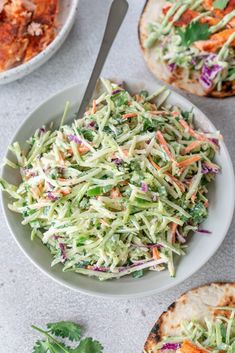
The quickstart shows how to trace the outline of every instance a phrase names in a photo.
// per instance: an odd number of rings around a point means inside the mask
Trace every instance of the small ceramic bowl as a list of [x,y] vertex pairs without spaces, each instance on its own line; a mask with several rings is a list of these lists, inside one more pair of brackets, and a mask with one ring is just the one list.
[[[33,241],[30,240],[30,228],[21,224],[22,220],[21,215],[14,213],[8,209],[9,197],[5,192],[2,197],[4,214],[9,227],[16,241],[21,249],[30,260],[41,270],[51,278],[72,289],[88,294],[106,297],[134,297],[148,295],[160,292],[178,284],[200,269],[216,251],[222,242],[227,232],[232,219],[234,207],[234,175],[231,160],[226,147],[222,141],[220,151],[216,157],[216,163],[221,166],[222,171],[211,185],[209,192],[209,215],[206,221],[202,224],[201,228],[210,230],[212,234],[194,234],[189,241],[186,255],[180,258],[176,265],[176,278],[171,278],[167,270],[160,272],[149,271],[141,278],[135,279],[130,276],[123,277],[117,280],[101,281],[95,278],[69,272],[62,272],[62,265],[51,266],[52,257],[48,249],[38,238]],[[78,84],[62,91],[50,98],[33,111],[19,128],[12,141],[18,141],[22,147],[26,149],[25,141],[34,134],[35,130],[53,121],[56,129],[59,124],[66,101],[70,101],[71,107],[70,115],[72,120],[73,113],[77,111],[83,95],[85,84]],[[188,100],[173,91],[168,99],[169,104],[177,105],[188,112],[193,106],[196,126],[206,131],[214,132],[216,129],[206,116]],[[160,84],[149,82],[141,82],[125,79],[128,89],[134,93],[142,89],[147,90],[151,93],[157,90]],[[18,172],[12,172],[12,168],[5,166],[1,176],[12,184],[19,184],[21,179]],[[13,160],[11,152],[8,151],[6,158]],[[68,119],[67,123],[72,122]]]
[[27,75],[39,67],[52,57],[54,54],[61,46],[67,37],[71,29],[74,22],[77,11],[79,0],[59,0],[59,8],[58,21],[59,25],[57,34],[54,40],[41,52],[29,61],[18,66],[0,73],[0,85],[8,83],[14,81],[23,77]]

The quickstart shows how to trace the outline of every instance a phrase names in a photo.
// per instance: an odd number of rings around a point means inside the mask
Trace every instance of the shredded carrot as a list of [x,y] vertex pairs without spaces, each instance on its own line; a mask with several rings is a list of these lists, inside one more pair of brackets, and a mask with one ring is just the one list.
[[137,117],[138,115],[135,113],[127,113],[129,114],[124,114],[122,117],[125,119]]
[[127,150],[122,150],[122,151],[124,155],[124,156],[128,157],[129,155],[129,151]]
[[90,151],[89,147],[88,147],[84,145],[81,145],[77,148],[80,155],[86,154],[89,150]]
[[93,113],[94,115],[97,111],[97,109],[96,100],[93,100],[93,106],[92,111],[93,109]]
[[192,193],[194,194],[191,196],[192,203],[194,204],[196,199],[196,193]]
[[110,191],[110,195],[112,199],[116,199],[122,197],[122,195],[118,187],[117,187],[115,188],[114,188]]
[[175,243],[176,233],[176,232],[178,225],[177,223],[172,222],[171,225],[172,240],[172,243]]
[[182,344],[180,349],[181,353],[206,353],[206,350],[200,348],[196,345],[192,343],[189,341],[185,340]]
[[201,145],[202,141],[197,141],[199,140],[195,141],[194,141],[191,143],[186,147],[182,150],[181,154],[183,155],[188,153],[194,149],[198,148]]
[[173,182],[175,182],[181,191],[182,192],[186,191],[185,190],[185,185],[178,179],[169,173],[166,173],[166,175],[167,175],[171,178]]
[[118,183],[121,185],[129,185],[129,182],[126,180],[124,180]]
[[170,151],[166,141],[163,135],[160,131],[157,131],[156,136],[160,144],[169,158],[170,158],[171,161],[175,162],[175,160],[171,152]]
[[161,258],[158,250],[157,247],[154,247],[152,250],[153,258],[157,260],[159,260]]
[[109,225],[105,220],[101,219],[100,218],[100,222],[102,225],[109,226]]
[[209,143],[209,140],[204,136],[203,136],[200,134],[194,131],[188,124],[185,120],[181,119],[179,121],[180,123],[190,135],[198,140],[203,141],[208,141]]
[[64,160],[64,156],[62,152],[58,151],[59,163],[63,165],[64,165],[65,161]]
[[[185,191],[185,187],[183,183],[175,177],[169,173],[167,172],[164,173],[164,174],[171,178],[172,182],[176,182],[174,183],[177,184],[181,191],[183,192]],[[148,158],[150,162],[153,166],[155,169],[159,171],[161,169],[159,165],[158,167],[158,164],[154,162],[151,156],[148,157]]]
[[43,193],[42,192],[44,188],[43,183],[39,183],[38,187],[39,193]]
[[209,202],[207,200],[205,203],[204,201],[204,205],[207,209],[209,205]]
[[172,114],[174,117],[178,117],[179,116],[179,112],[173,111]]
[[65,196],[66,195],[70,194],[71,193],[71,189],[69,188],[65,188],[67,189],[61,189],[60,188],[59,193]]
[[142,102],[142,99],[140,95],[136,95],[136,101],[138,102]]
[[148,112],[151,113],[153,115],[165,115],[169,114],[165,111],[161,111],[153,110]]
[[160,166],[157,165],[153,160],[151,156],[148,157],[148,158],[150,162],[153,166],[155,169],[159,171],[161,169]]
[[201,158],[202,157],[198,155],[194,155],[194,156],[189,157],[186,159],[180,162],[178,162],[178,167],[180,168],[184,168],[200,160]]
[[39,190],[36,186],[35,188],[31,188],[30,190],[34,198],[34,199],[38,200],[39,198]]

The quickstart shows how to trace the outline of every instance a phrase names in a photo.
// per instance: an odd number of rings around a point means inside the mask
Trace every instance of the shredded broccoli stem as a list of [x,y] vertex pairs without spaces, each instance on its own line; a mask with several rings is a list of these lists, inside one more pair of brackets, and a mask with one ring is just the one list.
[[[214,353],[222,351],[224,352],[233,353],[235,346],[235,318],[234,320],[235,308],[233,307],[214,307],[211,309],[216,310],[217,314],[213,319],[204,318],[204,320],[185,321],[181,322],[181,331],[179,335],[170,337],[171,336],[165,336],[159,344],[155,346],[156,351],[160,350],[165,345],[170,344],[174,344],[178,343],[179,345],[184,344],[185,341],[188,341],[207,352],[214,352]],[[230,317],[225,316],[223,313],[227,311],[231,311]],[[218,313],[221,309],[221,315]]]
[[[18,143],[14,143],[9,149],[15,154],[15,161],[6,161],[8,167],[19,169],[22,180],[18,186],[12,185],[4,180],[0,180],[1,188],[10,195],[9,209],[22,215],[22,225],[28,224],[32,230],[31,238],[39,237],[53,255],[52,266],[62,262],[65,271],[72,271],[87,275],[93,275],[102,280],[121,277],[128,274],[150,270],[159,271],[168,268],[171,276],[175,275],[174,259],[185,254],[187,237],[191,229],[195,230],[208,214],[207,184],[211,182],[220,168],[212,162],[218,147],[211,139],[218,139],[219,133],[209,134],[194,130],[194,134],[190,135],[183,125],[188,124],[193,131],[193,112],[184,112],[179,108],[165,102],[170,93],[164,86],[151,94],[143,91],[133,97],[120,86],[107,80],[103,80],[105,89],[86,112],[83,118],[75,121],[70,125],[61,124],[59,130],[53,131],[44,126],[29,139],[29,149],[25,154]],[[195,134],[203,137],[203,142],[195,149],[186,150],[195,140]],[[67,103],[63,118],[69,113]]]

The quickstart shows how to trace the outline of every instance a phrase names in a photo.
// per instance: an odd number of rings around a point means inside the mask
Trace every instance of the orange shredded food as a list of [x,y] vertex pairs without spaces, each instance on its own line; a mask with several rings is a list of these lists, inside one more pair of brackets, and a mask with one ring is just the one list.
[[21,0],[17,1],[11,0],[3,1],[3,6],[0,7],[0,72],[7,70],[26,62],[41,52],[52,42],[56,35],[58,6],[58,0]]
[[206,350],[203,349],[198,347],[198,346],[194,344],[189,341],[185,340],[181,346],[180,350],[181,352],[182,353],[206,353]]

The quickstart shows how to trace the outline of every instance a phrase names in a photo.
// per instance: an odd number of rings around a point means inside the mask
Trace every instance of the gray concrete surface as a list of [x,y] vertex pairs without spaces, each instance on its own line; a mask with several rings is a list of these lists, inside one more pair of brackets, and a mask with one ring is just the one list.
[[[38,335],[29,328],[32,323],[42,325],[50,321],[70,319],[79,322],[85,326],[87,334],[100,340],[105,348],[104,353],[140,353],[146,337],[158,315],[182,292],[192,287],[211,281],[228,281],[235,280],[235,247],[234,236],[235,224],[234,221],[227,236],[219,250],[202,269],[189,279],[180,285],[159,295],[141,299],[127,300],[106,300],[89,297],[71,291],[53,282],[33,266],[20,251],[12,238],[1,213],[0,215],[1,236],[0,240],[0,353],[31,353],[33,343]],[[95,59],[103,31],[109,0],[81,0],[79,11],[75,25],[67,41],[56,55],[45,65],[29,76],[19,81],[0,88],[0,160],[4,154],[8,144],[17,127],[38,104],[52,94],[74,83],[87,79]],[[145,66],[138,47],[137,34],[137,21],[145,0],[129,0],[130,4],[129,13],[114,45],[102,75],[109,77],[123,77],[130,76],[148,80],[154,79]],[[220,100],[204,99],[190,96],[189,98],[202,109],[222,132],[231,155],[234,161],[235,145],[235,98]]]

